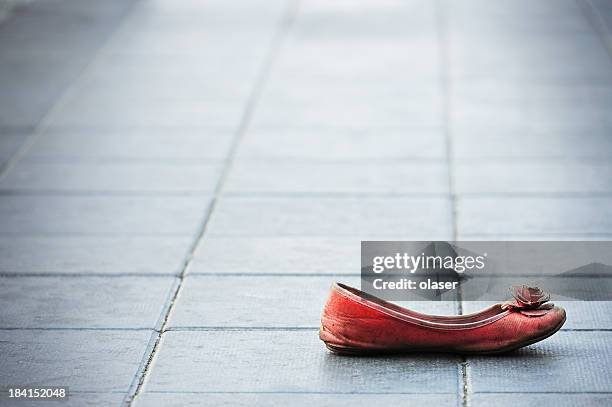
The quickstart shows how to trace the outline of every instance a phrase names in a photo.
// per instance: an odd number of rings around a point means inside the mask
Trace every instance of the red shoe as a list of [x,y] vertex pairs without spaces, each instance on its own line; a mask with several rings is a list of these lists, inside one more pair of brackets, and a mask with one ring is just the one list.
[[319,336],[331,351],[341,354],[351,354],[417,352],[447,352],[465,354],[491,354],[507,352],[529,345],[549,337],[561,328],[566,319],[565,309],[546,303],[550,297],[537,288],[522,286],[511,288],[516,301],[494,305],[478,313],[460,316],[435,316],[418,313],[401,307],[342,284],[335,283],[332,287],[330,296],[324,308]]

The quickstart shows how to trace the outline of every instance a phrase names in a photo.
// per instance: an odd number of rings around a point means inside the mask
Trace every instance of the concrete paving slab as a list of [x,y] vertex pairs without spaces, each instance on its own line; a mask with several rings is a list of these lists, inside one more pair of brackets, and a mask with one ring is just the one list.
[[[253,68],[234,73],[234,78],[219,74],[200,78],[185,72],[181,75],[172,76],[163,74],[145,73],[140,74],[133,69],[105,74],[89,74],[80,80],[80,93],[99,100],[130,100],[136,103],[146,103],[153,100],[163,102],[177,101],[206,102],[222,100],[227,102],[232,101],[241,101],[247,98],[255,78],[257,63]],[[155,86],[150,85],[155,82]]]
[[[113,60],[120,60],[128,64],[141,65],[149,61],[158,61],[160,64],[171,57],[170,65],[177,65],[193,62],[196,66],[211,61],[218,61],[220,67],[233,63],[244,62],[243,71],[244,75],[250,75],[266,54],[273,31],[274,26],[267,23],[260,29],[261,33],[251,29],[247,29],[237,35],[230,31],[210,32],[207,40],[203,41],[198,38],[197,31],[201,31],[204,23],[204,17],[197,18],[193,16],[182,16],[175,19],[171,18],[164,21],[146,21],[133,26],[121,33],[117,33],[112,44],[107,47],[100,56],[100,63],[107,63]],[[165,38],[157,33],[142,33],[147,27],[150,32],[156,24],[159,30],[168,30],[169,34]],[[191,30],[195,24],[196,34],[185,30],[185,25],[191,25]],[[256,41],[245,39],[248,35],[258,37]],[[232,30],[239,31],[241,27],[235,26]],[[169,30],[173,29],[180,31],[174,33]],[[151,23],[151,28],[145,25]],[[194,48],[197,44],[202,46]],[[228,44],[223,44],[224,39]],[[205,35],[200,32],[199,36]]]
[[[216,59],[214,64],[197,54],[190,56],[192,64],[186,65],[182,63],[188,56],[180,56],[175,59],[163,61],[163,57],[140,53],[125,55],[113,59],[107,49],[100,54],[98,61],[87,72],[86,82],[107,81],[120,80],[126,82],[132,82],[135,87],[139,87],[150,81],[159,82],[163,88],[168,88],[173,80],[179,87],[177,95],[190,91],[185,87],[191,82],[193,86],[192,92],[202,86],[212,86],[216,80],[229,86],[236,86],[240,87],[255,80],[258,66],[256,58],[245,58],[251,50],[245,50]],[[141,26],[139,30],[131,29],[131,40],[146,31],[152,40],[167,40],[167,36],[175,36],[177,41],[184,40],[193,35],[188,43],[192,43],[207,35],[211,37],[206,40],[211,40],[223,34],[210,33],[200,27],[195,27],[184,29],[179,28],[170,30],[166,28],[153,29]],[[235,64],[241,57],[245,59],[244,64]],[[261,55],[265,49],[260,49],[253,56]],[[234,80],[233,85],[227,84],[230,79]],[[200,98],[206,95],[197,95],[191,94]],[[231,34],[223,33],[231,39]],[[202,45],[212,45],[202,41]],[[217,47],[222,48],[218,43]]]
[[450,206],[447,198],[397,198],[391,199],[362,197],[362,198],[243,198],[233,197],[220,200],[209,225],[209,235],[254,236],[352,236],[365,240],[381,236],[387,237],[392,236],[420,239],[447,240],[450,235]]
[[[274,81],[295,86],[301,92],[300,86],[310,85],[314,88],[321,90],[321,84],[333,84],[329,95],[339,96],[338,90],[358,81],[363,91],[369,87],[371,91],[391,94],[406,100],[409,89],[413,88],[416,99],[433,100],[432,89],[436,89],[440,84],[436,80],[440,70],[437,61],[436,44],[432,37],[417,36],[399,40],[384,36],[366,45],[343,37],[311,40],[300,38],[290,42],[290,46],[284,49],[274,68]],[[359,29],[365,27],[355,25],[350,28],[357,38]],[[319,24],[315,23],[307,30],[313,30]],[[273,94],[280,96],[280,89]],[[380,77],[385,77],[385,81],[380,81]],[[332,121],[326,125],[335,125]],[[415,103],[412,99],[408,103]]]
[[[412,85],[417,96],[426,91],[431,96],[431,91],[436,88],[436,75],[440,74],[439,55],[436,51],[437,47],[433,23],[424,21],[412,24],[407,22],[416,16],[404,17],[401,26],[392,26],[373,21],[356,13],[344,12],[344,18],[301,14],[299,21],[290,34],[273,68],[274,82],[278,84],[289,82],[297,86],[309,83],[316,87],[324,83],[333,83],[332,92],[340,85],[346,86],[359,81],[359,92],[373,86],[386,89],[396,95],[398,91],[404,92]],[[362,37],[367,27],[370,27],[367,39]],[[399,14],[392,17],[378,17],[388,19],[399,19]],[[427,25],[424,31],[419,31],[419,26]],[[352,17],[353,21],[348,23],[347,19]],[[396,88],[392,90],[392,84],[397,84]],[[316,79],[321,80],[317,85]]]
[[[83,61],[73,63],[66,67],[64,62],[65,56],[59,57],[43,57],[36,55],[6,52],[0,56],[0,76],[3,89],[3,102],[7,104],[7,108],[0,111],[0,124],[4,126],[35,126],[43,117],[76,74],[78,68],[82,67]],[[36,76],[40,68],[27,68],[28,65],[44,65],[48,67],[53,79]]]
[[[371,1],[364,1],[347,4],[332,4],[319,0],[312,0],[305,3],[300,10],[300,16],[305,17],[297,22],[296,28],[301,29],[309,28],[314,29],[313,25],[317,23],[316,27],[320,27],[320,35],[327,38],[339,36],[350,38],[356,38],[351,28],[364,24],[368,24],[363,31],[356,33],[355,35],[372,39],[376,39],[385,36],[397,39],[401,33],[422,34],[432,32],[435,16],[435,9],[432,4],[424,1],[394,2],[382,4]],[[313,30],[304,31],[312,36],[318,34]]]
[[608,30],[612,30],[612,6],[605,0],[593,0],[588,3],[594,6],[595,13],[603,22],[605,26]]
[[461,104],[454,109],[452,115],[452,122],[458,126],[467,126],[478,123],[492,127],[518,127],[525,121],[533,123],[537,126],[552,126],[559,125],[569,127],[585,127],[593,123],[601,123],[608,128],[611,124],[611,120],[605,113],[610,110],[610,105],[597,105],[559,106],[552,104],[535,107],[517,105],[512,107],[507,106],[485,105],[473,103],[471,104]]
[[548,0],[541,2],[536,5],[524,0],[509,3],[503,2],[489,2],[485,0],[472,0],[455,4],[449,4],[448,6],[457,27],[466,30],[470,30],[475,33],[497,28],[498,30],[512,34],[521,32],[545,34],[592,32],[587,21],[582,18],[578,4],[569,0],[554,1]]
[[310,274],[314,273],[329,274],[360,274],[360,260],[361,240],[357,238],[335,238],[299,237],[260,237],[248,238],[236,237],[205,237],[197,248],[188,272],[189,274],[228,273],[255,274],[259,273],[292,274]]
[[[509,78],[505,79],[486,77],[471,77],[465,80],[455,81],[450,85],[453,93],[453,98],[456,102],[469,105],[479,103],[485,103],[500,107],[531,109],[546,108],[546,106],[567,107],[578,104],[586,107],[607,106],[612,102],[612,83],[597,81],[588,82],[572,81],[561,82],[549,81],[540,81],[525,79],[515,79]],[[560,41],[558,37],[545,37],[544,45]],[[579,41],[580,37],[569,36],[561,38],[571,41]],[[600,50],[599,44],[595,41],[588,44],[591,46],[597,45]],[[588,39],[598,39],[595,35]],[[536,38],[536,42],[544,39]],[[591,134],[583,135],[588,138]]]
[[25,133],[10,132],[10,133],[0,130],[0,166],[3,166],[19,149],[23,144],[27,138],[29,134]]
[[[113,53],[152,54],[164,55],[168,57],[174,55],[205,56],[211,60],[210,48],[220,50],[227,44],[226,53],[248,51],[247,47],[266,46],[269,39],[266,35],[270,36],[287,4],[279,1],[267,2],[258,1],[240,7],[214,2],[199,3],[182,1],[175,5],[157,1],[142,4],[127,17],[126,23],[115,36],[113,43],[109,45],[108,50]],[[220,37],[212,37],[217,33],[225,34],[226,44],[222,42]],[[231,41],[238,34],[242,34],[241,42]]]
[[0,61],[0,83],[3,90],[1,97],[3,107],[0,111],[0,123],[7,125],[36,125],[49,110],[56,100],[79,74],[102,44],[116,27],[121,18],[131,7],[132,1],[91,2],[87,2],[89,7],[85,8],[79,5],[80,1],[56,1],[52,2],[31,3],[13,13],[10,19],[0,26]]
[[[133,1],[125,2],[113,0],[99,4],[89,1],[62,0],[46,2],[42,4],[21,2],[13,11],[9,19],[3,20],[2,33],[0,40],[0,48],[5,50],[29,53],[48,54],[52,53],[68,55],[72,54],[77,59],[90,58],[114,30],[133,5]],[[88,6],[83,8],[83,3]]]
[[[167,20],[178,19],[182,17],[203,17],[211,15],[213,17],[222,18],[222,23],[227,25],[227,19],[235,18],[240,22],[250,16],[255,16],[262,18],[281,8],[284,2],[280,0],[254,0],[244,5],[228,3],[222,0],[211,0],[203,3],[197,0],[185,0],[178,2],[168,3],[162,0],[155,0],[138,11],[138,15],[154,19]],[[253,19],[253,24],[257,24],[257,19]],[[204,26],[203,29],[210,29],[210,26]]]
[[137,274],[149,275],[162,274],[179,274],[192,241],[192,237],[165,237],[139,236],[135,237],[75,236],[48,237],[40,236],[0,236],[0,274]]
[[[242,277],[226,276],[189,276],[184,282],[176,306],[171,314],[170,328],[195,327],[296,327],[317,329],[320,323],[320,315],[335,277],[255,276]],[[359,286],[359,277],[344,277],[339,280],[354,286]],[[236,301],[236,295],[240,296],[240,301]]]
[[28,159],[53,160],[68,162],[79,161],[122,160],[126,161],[181,160],[188,162],[196,160],[201,163],[226,158],[234,128],[180,127],[161,128],[154,127],[132,128],[113,128],[109,127],[95,128],[88,127],[80,128],[47,128],[27,153]]
[[0,317],[0,329],[31,328],[62,328],[142,328],[159,329],[163,320],[162,315],[179,280],[172,277],[116,277],[112,278],[96,277],[2,277],[0,281],[0,307],[3,311]]
[[429,404],[439,406],[456,406],[456,396],[449,394],[329,394],[295,393],[285,394],[263,393],[244,394],[236,393],[219,394],[209,393],[156,393],[148,392],[138,397],[134,405],[138,407],[149,406],[200,406],[204,405],[245,407],[256,406],[284,405],[301,406],[323,405],[333,407],[343,407],[347,405],[358,407],[367,407],[375,405]]
[[2,405],[6,407],[22,407],[26,405],[42,405],[54,407],[66,407],[97,406],[121,406],[127,395],[127,392],[107,393],[81,393],[73,392],[70,390],[68,399],[56,399],[58,400],[47,399],[42,402],[38,400],[34,401],[30,404],[26,404],[26,400],[20,399],[15,399],[11,400],[7,399],[2,399]]
[[286,392],[295,393],[308,392],[331,393],[445,393],[454,395],[457,389],[457,359],[451,356],[417,355],[402,357],[342,357],[329,353],[318,338],[316,330],[299,331],[200,331],[168,332],[163,336],[158,357],[144,390],[155,392]]
[[[241,36],[241,45],[256,44],[266,38],[261,35],[244,35],[248,33],[255,34],[269,33],[279,21],[287,4],[279,1],[255,2],[243,8],[234,6],[220,5],[210,6],[213,2],[202,3],[186,2],[178,6],[164,4],[158,1],[148,4],[137,9],[129,16],[128,23],[120,31],[113,44],[112,51],[119,50],[126,52],[145,53],[168,52],[181,53],[195,55],[198,49],[193,47],[197,43],[201,44],[202,51],[212,48],[222,49],[221,43],[205,37],[191,37],[193,41],[168,41],[168,37],[173,38],[186,32],[196,32],[200,34],[227,34],[229,40],[236,36]],[[151,35],[155,38],[164,40],[155,46],[152,40]],[[235,49],[242,51],[241,47]],[[141,31],[136,30],[137,26]]]
[[[353,164],[328,162],[294,163],[286,161],[247,162],[243,161],[233,166],[228,176],[224,189],[227,194],[290,194],[347,193],[365,194],[370,193],[408,193],[412,190],[415,195],[435,194],[448,195],[448,169],[445,162],[437,161],[427,161],[409,164],[394,163],[357,163]],[[410,185],[410,189],[405,188],[404,185]]]
[[237,123],[240,119],[244,105],[244,101],[226,101],[222,100],[201,102],[161,100],[139,101],[131,101],[110,95],[103,99],[86,94],[76,93],[73,98],[66,102],[63,108],[57,111],[49,122],[53,126],[90,126],[101,127],[106,125],[113,126],[145,126],[149,125],[162,127],[167,126],[225,126]]
[[[333,18],[314,18],[301,15],[299,25],[293,29],[291,38],[287,42],[273,68],[274,82],[283,83],[290,83],[295,86],[310,84],[314,87],[320,87],[322,83],[334,84],[332,91],[340,84],[346,86],[359,82],[361,90],[374,86],[395,95],[404,95],[412,87],[416,96],[432,96],[432,90],[440,85],[436,80],[440,72],[435,34],[427,35],[413,31],[419,23],[411,24],[407,22],[410,18],[404,17],[401,27],[377,23],[352,13],[353,22],[349,24],[344,20]],[[371,37],[359,40],[369,25]],[[389,36],[389,31],[394,32],[395,36]],[[331,35],[325,35],[322,31],[327,31]],[[396,15],[390,18],[396,19],[400,16]]]
[[590,235],[587,233],[577,234],[567,234],[552,236],[543,232],[540,234],[497,234],[468,234],[458,233],[458,240],[485,241],[607,241],[612,240],[612,234],[594,234]]
[[0,190],[21,191],[84,192],[103,192],[164,193],[212,193],[215,189],[221,170],[219,164],[171,163],[125,163],[101,162],[91,163],[39,162],[22,159],[0,180]]
[[445,159],[446,155],[444,140],[441,129],[431,128],[399,128],[383,126],[379,128],[341,127],[305,127],[290,126],[286,127],[272,127],[252,128],[245,135],[237,152],[238,162],[248,159],[311,160],[316,161],[321,160],[340,161],[349,160],[357,162],[376,162],[385,160],[410,159],[420,162],[424,159]]
[[[350,277],[280,276],[198,276],[188,276],[183,283],[176,305],[171,316],[169,326],[173,328],[198,327],[223,327],[276,328],[281,327],[312,328],[317,329],[320,325],[321,312],[329,295],[331,285],[336,281],[358,288],[361,284],[358,276]],[[420,312],[451,315],[456,313],[456,304],[451,301],[436,302],[430,301],[413,301],[399,304]],[[239,295],[240,301],[235,300]]]
[[612,192],[612,164],[606,161],[578,160],[557,160],[551,161],[540,159],[515,161],[511,160],[499,160],[479,161],[468,160],[456,163],[454,167],[455,190],[460,194],[542,194],[569,193],[589,195],[608,193]]
[[145,197],[99,196],[1,196],[0,200],[0,217],[4,220],[2,235],[61,235],[80,234],[90,235],[101,234],[114,235],[155,234],[194,235],[199,224],[203,221],[208,203],[208,198],[202,196],[180,197],[167,197],[149,196]]
[[[535,35],[525,35],[520,43],[516,37],[515,42],[505,43],[504,50],[492,50],[496,37],[493,33],[483,41],[473,37],[454,37],[452,53],[452,57],[456,64],[452,68],[452,76],[458,79],[477,77],[520,79],[527,79],[535,81],[549,81],[557,83],[569,82],[592,83],[598,82],[611,83],[612,75],[609,71],[612,67],[612,62],[599,42],[599,38],[591,33],[579,35],[564,36],[565,40],[538,43]],[[484,106],[481,118],[491,112]],[[502,33],[497,36],[498,40],[509,37]],[[479,58],[483,52],[487,52],[487,58]]]
[[566,323],[562,329],[571,330],[612,330],[612,301],[553,301],[558,305],[566,309],[567,315],[567,319]]
[[0,356],[2,367],[0,371],[0,386],[4,387],[16,384],[34,386],[67,386],[72,391],[83,391],[104,393],[115,392],[127,393],[139,368],[145,359],[145,354],[151,344],[152,333],[148,330],[136,331],[62,330],[0,330]]
[[612,392],[612,385],[608,379],[608,362],[612,345],[612,332],[559,332],[544,341],[505,356],[492,358],[488,357],[468,358],[472,388],[474,392],[493,392],[542,393],[554,392],[573,393]]
[[529,400],[529,403],[533,403],[539,405],[553,405],[559,407],[582,407],[605,406],[612,403],[612,395],[608,394],[569,394],[562,392],[558,393],[539,394],[529,393],[478,393],[470,396],[470,405],[475,407],[482,406],[489,406],[493,405],[501,407],[511,407],[517,405],[517,400]]
[[[396,90],[382,88],[375,86],[358,88],[353,85],[339,86],[330,80],[328,84],[321,84],[317,87],[291,82],[277,82],[276,89],[268,88],[262,97],[257,115],[253,119],[253,126],[288,126],[294,124],[302,126],[314,126],[332,123],[339,126],[357,126],[362,127],[388,125],[393,126],[439,127],[442,113],[442,103],[439,97],[439,92],[433,91],[416,99],[414,93],[406,92],[402,94]],[[376,99],[377,109],[371,109],[372,101]]]
[[458,227],[462,234],[489,234],[502,235],[506,234],[539,235],[546,234],[552,236],[558,235],[597,234],[604,234],[612,231],[611,200],[605,197],[587,197],[541,198],[507,197],[501,199],[497,197],[465,197],[458,200]]
[[610,128],[603,125],[593,124],[588,126],[571,128],[560,126],[530,126],[527,122],[517,126],[501,126],[493,133],[488,130],[473,124],[453,127],[453,148],[456,159],[472,163],[476,159],[508,158],[515,159],[580,159],[609,160],[612,156],[612,140],[606,135],[610,133]]

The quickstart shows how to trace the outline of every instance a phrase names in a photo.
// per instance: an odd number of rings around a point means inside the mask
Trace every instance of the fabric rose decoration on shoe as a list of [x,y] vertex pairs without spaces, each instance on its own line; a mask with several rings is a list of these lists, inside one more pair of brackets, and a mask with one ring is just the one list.
[[553,308],[555,304],[547,303],[550,299],[550,294],[537,287],[532,287],[525,285],[518,286],[513,286],[509,289],[515,301],[508,301],[501,305],[504,310],[514,310],[529,316],[541,316],[547,313],[547,311]]

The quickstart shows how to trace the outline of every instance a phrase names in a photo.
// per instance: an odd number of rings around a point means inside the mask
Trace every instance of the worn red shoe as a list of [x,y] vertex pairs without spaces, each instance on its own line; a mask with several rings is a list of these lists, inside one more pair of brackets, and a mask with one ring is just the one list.
[[330,296],[324,308],[319,336],[330,350],[339,354],[393,353],[410,352],[447,352],[465,354],[492,354],[512,351],[547,338],[559,330],[566,320],[565,309],[546,303],[550,297],[539,289],[523,286],[515,287],[511,290],[516,301],[494,305],[478,313],[459,316],[435,316],[414,312],[342,284],[335,283],[332,287]]

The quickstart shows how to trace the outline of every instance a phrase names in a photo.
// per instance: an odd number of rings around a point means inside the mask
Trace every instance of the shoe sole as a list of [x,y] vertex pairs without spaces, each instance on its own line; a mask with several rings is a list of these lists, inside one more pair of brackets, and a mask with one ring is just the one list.
[[380,349],[382,350],[359,348],[332,344],[324,341],[327,348],[336,354],[346,356],[369,356],[395,354],[405,354],[421,352],[426,353],[446,353],[464,355],[495,355],[512,352],[516,350],[533,344],[543,340],[555,334],[564,324],[567,316],[553,329],[544,335],[522,343],[503,348],[490,351],[465,351],[443,350],[428,348],[417,349],[413,348],[391,349]]

